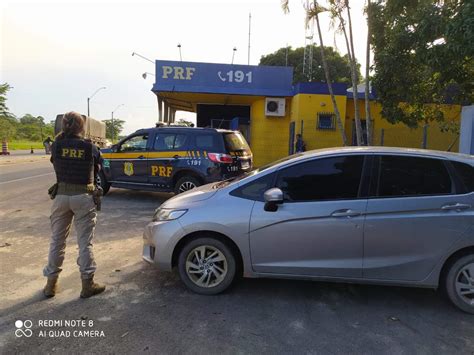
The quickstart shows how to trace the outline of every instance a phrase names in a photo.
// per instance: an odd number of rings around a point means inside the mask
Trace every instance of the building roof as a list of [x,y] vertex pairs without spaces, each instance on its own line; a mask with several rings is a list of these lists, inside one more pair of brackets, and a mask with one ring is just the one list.
[[[302,94],[321,94],[328,95],[329,93],[328,85],[326,83],[316,82],[307,82],[303,83],[298,83],[294,86],[293,91],[293,95]],[[347,84],[343,83],[332,83],[332,88],[335,95],[346,96],[347,92]]]

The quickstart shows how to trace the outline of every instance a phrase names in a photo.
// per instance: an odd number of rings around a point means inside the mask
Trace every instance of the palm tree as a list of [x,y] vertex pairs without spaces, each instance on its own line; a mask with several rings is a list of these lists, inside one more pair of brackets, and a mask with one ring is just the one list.
[[353,89],[354,112],[356,131],[357,141],[357,145],[359,146],[363,145],[362,129],[359,115],[358,104],[358,92],[357,88],[358,82],[357,71],[357,67],[355,57],[354,44],[352,26],[351,15],[349,3],[349,0],[344,0],[348,18],[349,36],[350,47],[352,55],[351,56],[351,73]]
[[[306,14],[306,25],[307,27],[310,21],[315,20],[317,25],[318,34],[320,43],[321,59],[326,80],[331,99],[333,105],[337,123],[339,131],[340,131],[343,144],[345,147],[347,144],[347,139],[339,110],[337,104],[332,85],[328,64],[325,55],[324,51],[324,47],[320,25],[319,18],[319,13],[327,11],[325,8],[319,5],[316,0],[313,1],[313,6],[305,6]],[[289,0],[282,0],[282,7],[285,13],[289,13]]]
[[367,0],[367,5],[366,9],[367,17],[367,36],[366,57],[365,80],[365,105],[366,119],[367,141],[367,145],[372,145],[372,127],[370,107],[370,96],[369,98],[370,90],[370,81],[369,77],[370,63],[370,42],[371,36],[370,15],[370,10],[371,0]]
[[[334,25],[336,18],[339,22],[337,30],[343,33],[347,49],[351,72],[351,77],[353,93],[354,111],[354,115],[356,131],[357,145],[363,145],[362,130],[358,106],[358,89],[357,91],[358,78],[357,65],[355,55],[352,30],[351,14],[350,13],[349,0],[329,0],[332,24]],[[347,10],[348,22],[347,24],[343,14],[344,10]],[[350,30],[348,35],[347,26]]]

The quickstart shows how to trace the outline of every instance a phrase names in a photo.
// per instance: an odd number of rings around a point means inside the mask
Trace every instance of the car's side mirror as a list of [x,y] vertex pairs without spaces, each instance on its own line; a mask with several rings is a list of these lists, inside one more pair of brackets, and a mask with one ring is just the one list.
[[272,188],[264,192],[264,199],[265,201],[264,210],[270,212],[274,212],[278,210],[278,204],[284,203],[283,202],[283,193],[281,189],[277,188]]

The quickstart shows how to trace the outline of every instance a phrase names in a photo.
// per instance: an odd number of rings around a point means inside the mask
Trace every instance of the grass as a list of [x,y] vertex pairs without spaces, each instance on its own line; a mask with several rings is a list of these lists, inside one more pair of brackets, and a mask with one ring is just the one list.
[[37,142],[25,140],[14,140],[16,141],[12,141],[8,142],[8,149],[11,150],[26,150],[31,149],[32,146],[33,148],[34,149],[44,149],[43,143],[41,142]]

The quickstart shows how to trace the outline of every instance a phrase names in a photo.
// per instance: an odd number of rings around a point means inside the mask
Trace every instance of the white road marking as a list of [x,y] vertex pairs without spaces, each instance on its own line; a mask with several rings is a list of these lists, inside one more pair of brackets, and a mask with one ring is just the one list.
[[50,172],[50,173],[43,174],[32,176],[27,177],[23,178],[16,179],[3,182],[0,182],[0,185],[14,182],[21,181],[34,178],[50,175],[55,173],[54,172]]

